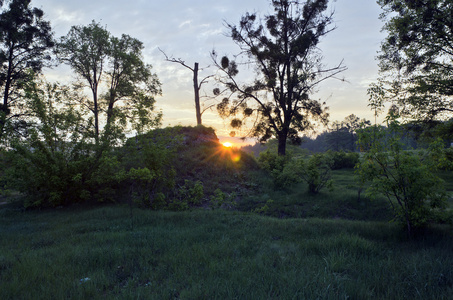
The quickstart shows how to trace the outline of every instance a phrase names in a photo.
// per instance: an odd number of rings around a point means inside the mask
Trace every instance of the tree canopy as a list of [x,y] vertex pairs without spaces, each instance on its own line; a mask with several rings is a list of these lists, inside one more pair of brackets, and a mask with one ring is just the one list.
[[[334,29],[333,23],[333,13],[325,13],[328,6],[328,0],[305,1],[307,2],[280,0],[271,1],[273,13],[262,18],[255,14],[245,13],[238,25],[226,23],[230,36],[239,47],[245,62],[231,60],[226,56],[216,63],[222,72],[219,81],[228,87],[229,93],[218,106],[218,110],[222,116],[232,117],[231,126],[236,129],[244,125],[244,120],[253,117],[251,135],[265,141],[274,136],[279,140],[278,153],[285,156],[287,140],[299,141],[298,133],[313,128],[316,120],[325,123],[328,117],[325,104],[310,97],[319,83],[338,74],[346,69],[341,62],[336,67],[326,68],[322,63],[322,56],[317,46],[322,38]],[[256,75],[253,81],[242,84],[238,80],[239,66],[243,63],[253,65]]]
[[[12,0],[6,1],[9,5],[1,10],[0,19],[0,87],[2,94],[2,103],[0,103],[0,139],[2,138],[7,122],[11,125],[10,121],[17,120],[19,116],[23,115],[24,111],[20,109],[20,104],[23,99],[21,95],[24,83],[32,78],[36,73],[40,73],[43,67],[51,58],[49,51],[54,45],[50,23],[44,20],[44,12],[40,9],[30,7],[30,0]],[[0,4],[3,7],[4,0]]]
[[[57,46],[57,55],[60,61],[69,65],[82,79],[82,85],[87,85],[92,93],[92,99],[83,103],[94,115],[94,136],[97,142],[100,136],[101,130],[100,120],[102,115],[106,113],[106,129],[112,132],[115,122],[125,125],[129,121],[135,130],[141,131],[160,122],[160,115],[152,116],[155,101],[154,96],[161,92],[160,83],[156,75],[151,72],[151,66],[144,63],[142,56],[143,44],[138,40],[124,34],[119,38],[111,36],[109,32],[98,23],[94,21],[86,26],[73,26],[65,37],[63,36]],[[108,84],[103,86],[107,91],[104,95],[100,95],[100,89],[103,82]]]
[[378,0],[378,4],[382,7],[383,11],[381,18],[386,22],[383,28],[389,34],[382,44],[379,58],[381,78],[370,87],[371,102],[373,106],[381,106],[387,102],[391,102],[399,106],[401,115],[416,119],[445,119],[451,117],[453,112],[452,102],[453,98],[453,3],[448,0]]

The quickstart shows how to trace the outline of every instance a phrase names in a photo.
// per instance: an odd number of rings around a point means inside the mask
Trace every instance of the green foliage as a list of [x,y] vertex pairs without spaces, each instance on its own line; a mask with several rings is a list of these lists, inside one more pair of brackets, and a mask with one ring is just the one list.
[[410,235],[414,230],[425,226],[434,219],[437,212],[445,207],[445,190],[443,181],[432,172],[433,163],[429,161],[429,157],[420,155],[420,152],[402,150],[402,146],[398,134],[399,124],[390,118],[389,128],[395,135],[388,141],[383,140],[384,134],[380,127],[374,127],[374,131],[359,131],[359,145],[364,141],[370,148],[364,155],[357,169],[361,182],[368,182],[369,186],[367,190],[370,197],[375,197],[378,193],[386,196],[395,214],[395,219],[405,226]]
[[286,189],[293,186],[301,181],[305,181],[308,185],[308,191],[311,193],[316,194],[325,187],[332,188],[331,172],[333,163],[332,155],[326,154],[314,154],[307,159],[300,157],[294,158],[288,155],[281,156],[269,150],[260,153],[258,160],[262,168],[270,173],[273,179],[274,187],[281,189]]
[[39,86],[31,83],[27,90],[27,96],[30,103],[30,109],[35,125],[28,130],[29,135],[27,139],[17,139],[11,143],[13,151],[8,152],[12,163],[5,176],[9,187],[22,193],[25,198],[24,207],[52,207],[88,201],[103,202],[116,202],[129,196],[135,199],[139,198],[142,203],[151,203],[154,197],[162,198],[159,193],[172,188],[174,184],[174,170],[169,166],[172,150],[166,148],[166,143],[148,143],[137,137],[135,143],[129,142],[123,148],[114,149],[110,144],[117,134],[110,131],[110,137],[104,136],[99,145],[93,143],[90,121],[85,119],[72,100],[74,96],[68,88],[54,84],[43,84]]
[[332,167],[331,165],[332,170],[336,170],[346,168],[354,168],[355,166],[359,161],[359,157],[360,157],[359,153],[352,152],[336,151],[329,151],[328,150],[327,155],[331,157],[332,161]]
[[434,0],[420,1],[398,0],[393,1],[379,0],[378,4],[384,9],[381,17],[385,23],[383,28],[388,34],[381,47],[381,52],[379,56],[381,78],[368,89],[375,107],[382,107],[386,103],[397,104],[401,109],[401,114],[416,119],[442,119],[446,117],[450,118],[452,110],[452,81],[451,70],[453,66],[453,40],[451,32],[451,20],[453,13],[453,8],[450,0]]
[[[123,133],[128,126],[140,134],[158,126],[161,121],[162,113],[154,114],[155,96],[161,93],[160,83],[156,75],[151,72],[152,66],[144,63],[142,59],[143,43],[136,39],[124,34],[119,38],[114,37],[98,23],[93,22],[86,26],[72,26],[67,35],[62,37],[57,46],[56,52],[59,61],[67,64],[85,81],[77,85],[88,87],[92,93],[92,99],[88,100],[85,96],[80,102],[88,108],[93,117],[94,136],[97,143],[102,135],[101,121],[105,118],[104,135],[109,135],[113,132],[119,131]],[[99,95],[99,91],[102,86],[108,91],[105,95]]]
[[322,189],[326,187],[329,189],[333,189],[333,182],[331,179],[331,173],[333,162],[332,158],[326,154],[313,154],[308,161],[300,160],[298,161],[300,165],[302,179],[308,184],[308,192],[315,194],[319,193]]
[[235,202],[236,194],[234,193],[225,193],[220,189],[216,189],[210,199],[210,204],[213,209],[220,208],[228,208],[230,209],[236,206],[236,200]]
[[429,149],[428,153],[432,169],[447,170],[453,170],[453,147],[445,148],[443,140],[438,138],[429,145]]
[[266,203],[261,206],[256,208],[252,210],[252,212],[260,214],[264,214],[268,212],[270,208],[269,206],[273,204],[275,202],[271,199],[270,199],[266,201]]
[[178,188],[173,191],[172,197],[164,208],[169,210],[176,211],[180,211],[189,210],[191,207],[200,205],[204,196],[203,186],[202,182],[198,181],[197,182],[193,182],[189,180],[185,180],[183,185],[179,186]]
[[185,202],[189,205],[200,205],[204,196],[203,185],[201,181],[191,182],[192,181],[185,179],[184,184],[177,189],[175,197],[181,202]]
[[99,159],[93,157],[93,166],[91,172],[86,177],[86,187],[90,192],[90,198],[84,200],[93,200],[97,202],[114,202],[121,201],[121,184],[125,178],[124,171],[118,158],[113,151],[103,151]]
[[272,176],[275,188],[287,188],[291,186],[300,181],[297,171],[293,167],[294,165],[290,163],[292,160],[291,156],[288,154],[284,156],[278,155],[273,151],[270,148],[265,151],[260,153],[258,159],[261,168],[269,172]]
[[176,148],[172,145],[179,143],[180,139],[177,135],[173,135],[171,131],[166,132],[157,130],[157,131],[134,137],[129,139],[123,147],[117,150],[119,154],[124,172],[122,187],[129,189],[128,193],[134,202],[144,207],[155,209],[160,209],[166,207],[166,200],[171,194],[175,186],[175,178],[176,172],[172,165],[175,155]]
[[290,160],[291,159],[288,155],[284,156],[280,156],[276,154],[276,151],[273,151],[269,149],[265,151],[260,153],[258,158],[258,162],[260,163],[261,168],[262,168],[272,173],[273,173],[277,174],[282,172],[285,166]]
[[89,193],[85,185],[90,173],[96,165],[95,161],[96,149],[91,145],[85,142],[86,134],[82,129],[85,125],[85,121],[80,113],[70,107],[62,105],[68,95],[68,90],[55,84],[48,84],[40,88],[34,85],[29,87],[28,94],[30,105],[30,111],[37,121],[36,125],[28,130],[30,136],[25,140],[17,139],[11,143],[13,151],[9,152],[12,157],[12,166],[8,171],[8,181],[10,186],[25,195],[26,199],[24,205],[34,207],[56,206],[79,202],[87,198]]

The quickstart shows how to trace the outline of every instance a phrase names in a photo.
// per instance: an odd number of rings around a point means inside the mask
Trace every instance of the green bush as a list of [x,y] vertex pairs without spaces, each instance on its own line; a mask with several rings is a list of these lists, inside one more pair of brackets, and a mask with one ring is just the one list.
[[260,167],[270,172],[275,174],[280,173],[282,172],[286,164],[290,161],[292,155],[288,154],[284,156],[280,156],[275,152],[270,150],[266,150],[266,151],[260,153],[258,159],[258,160]]
[[156,130],[156,132],[152,132],[129,139],[123,147],[117,150],[121,166],[121,172],[124,174],[121,183],[120,188],[128,194],[132,201],[137,203],[144,207],[155,209],[165,208],[167,204],[165,199],[171,198],[175,185],[175,180],[176,172],[172,165],[180,138],[178,135],[174,135],[169,131]]
[[329,154],[325,154],[318,153],[312,155],[307,162],[303,160],[299,160],[299,163],[301,171],[301,176],[304,181],[308,184],[308,192],[315,194],[319,193],[322,189],[326,187],[332,189],[333,185],[333,181],[331,179],[331,173],[333,161]]
[[11,141],[11,167],[8,171],[7,180],[11,188],[22,193],[25,207],[54,207],[83,201],[90,197],[89,181],[90,175],[98,165],[96,161],[100,152],[101,146],[97,147],[90,143],[90,132],[85,129],[90,126],[81,113],[64,104],[68,97],[67,90],[57,85],[47,84],[40,89],[36,86],[32,86],[27,94],[31,118],[36,122],[31,124],[27,131],[28,135],[26,139],[17,138]]
[[368,183],[368,195],[372,198],[379,194],[384,195],[388,200],[395,214],[395,219],[405,226],[410,236],[417,229],[425,227],[428,223],[437,220],[436,215],[445,208],[446,193],[443,181],[432,172],[432,167],[437,164],[429,161],[430,155],[424,155],[417,151],[404,151],[398,134],[400,129],[399,124],[394,120],[390,120],[389,129],[393,134],[389,140],[385,140],[387,134],[379,127],[375,127],[374,131],[358,131],[359,142],[373,140],[358,167],[357,172],[362,183]]
[[204,195],[205,196],[202,182],[200,181],[193,182],[189,180],[185,180],[184,184],[175,189],[170,200],[167,204],[165,208],[169,210],[176,211],[182,211],[187,210],[194,206],[198,206],[202,204]]
[[313,154],[310,158],[306,159],[301,157],[293,158],[290,155],[280,156],[267,150],[264,152],[260,153],[258,160],[262,168],[268,171],[272,176],[275,188],[280,189],[288,188],[304,180],[308,185],[308,190],[310,193],[317,194],[325,187],[332,188],[333,182],[331,179],[331,173],[333,162],[332,156],[328,154]]
[[185,180],[184,185],[182,185],[177,191],[176,197],[182,202],[187,202],[188,204],[195,205],[200,205],[204,196],[204,194],[203,185],[201,181],[196,181],[195,183],[189,180]]
[[300,177],[298,173],[298,169],[294,168],[294,164],[288,163],[293,161],[290,154],[284,156],[280,156],[275,152],[268,150],[261,152],[258,158],[258,161],[261,168],[269,172],[272,176],[275,188],[280,189],[289,187],[300,181]]
[[220,189],[216,189],[210,199],[210,204],[213,209],[220,208],[228,208],[230,209],[236,206],[235,197],[236,199],[236,194],[234,193],[229,194],[225,193]]
[[359,161],[359,157],[360,157],[359,153],[352,152],[336,151],[327,151],[328,155],[332,158],[332,170],[337,170],[345,168],[354,168]]

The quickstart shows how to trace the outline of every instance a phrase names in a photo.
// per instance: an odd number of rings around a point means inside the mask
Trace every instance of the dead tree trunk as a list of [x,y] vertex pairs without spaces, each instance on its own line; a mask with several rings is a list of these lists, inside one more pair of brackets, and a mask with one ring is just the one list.
[[202,85],[207,82],[208,79],[215,75],[209,75],[201,79],[199,83],[198,77],[199,67],[199,63],[195,62],[193,68],[186,64],[182,59],[169,57],[159,47],[159,49],[164,55],[167,61],[177,63],[192,71],[193,75],[193,82],[195,102],[196,114],[197,125],[202,125],[202,115],[205,110],[210,108],[214,105],[205,108],[202,112],[200,102],[200,90]]
[[199,92],[198,75],[199,65],[196,61],[194,64],[193,75],[194,94],[195,98],[196,116],[197,121],[197,125],[201,125],[202,123],[201,114],[200,103]]

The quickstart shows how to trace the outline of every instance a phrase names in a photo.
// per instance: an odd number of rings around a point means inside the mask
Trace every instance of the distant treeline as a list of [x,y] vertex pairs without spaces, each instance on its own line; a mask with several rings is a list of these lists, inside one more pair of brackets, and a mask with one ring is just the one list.
[[[436,138],[441,138],[447,147],[453,143],[453,119],[446,121],[416,122],[410,122],[402,125],[403,130],[401,139],[407,149],[417,149],[427,147],[432,140]],[[345,127],[335,130],[327,130],[314,137],[302,137],[300,145],[293,145],[289,147],[295,152],[302,148],[314,153],[324,152],[329,150],[334,151],[343,151],[358,152],[357,137],[355,130],[349,130]],[[242,150],[258,156],[260,152],[264,151],[273,145],[276,146],[276,141],[272,140],[265,144],[257,143],[253,145],[242,146]],[[380,126],[386,130],[388,127]],[[389,131],[389,138],[391,133]]]

